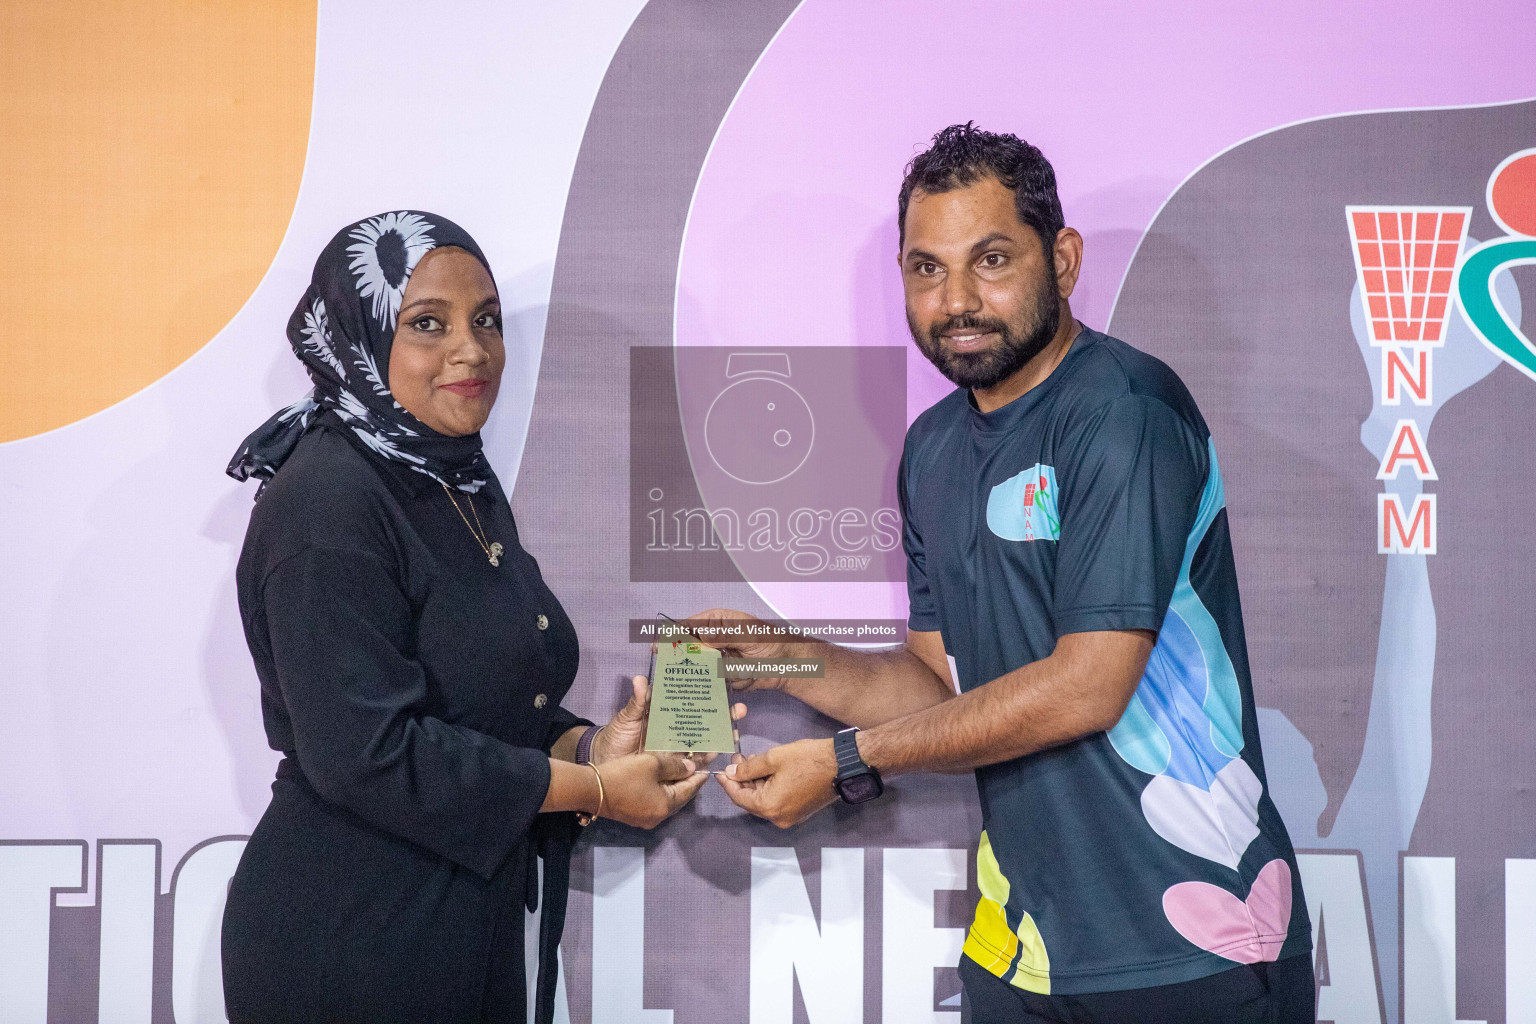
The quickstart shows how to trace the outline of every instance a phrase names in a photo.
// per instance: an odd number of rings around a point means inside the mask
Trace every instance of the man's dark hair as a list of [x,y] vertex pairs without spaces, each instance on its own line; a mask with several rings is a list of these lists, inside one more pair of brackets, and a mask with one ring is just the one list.
[[934,136],[932,146],[908,163],[898,199],[899,244],[904,246],[904,220],[913,191],[936,195],[973,184],[985,176],[992,176],[1014,193],[1016,212],[1021,222],[1033,228],[1040,236],[1048,257],[1053,252],[1057,233],[1065,226],[1053,169],[1039,149],[1011,134],[993,133],[976,128],[973,122],[947,127]]

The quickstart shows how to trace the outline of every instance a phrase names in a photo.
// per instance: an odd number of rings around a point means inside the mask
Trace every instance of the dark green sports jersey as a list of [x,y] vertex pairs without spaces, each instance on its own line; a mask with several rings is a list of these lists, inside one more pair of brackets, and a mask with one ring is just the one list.
[[1051,654],[1060,635],[1097,630],[1156,630],[1158,641],[1134,698],[1113,730],[976,771],[984,824],[978,859],[981,900],[964,949],[980,965],[1026,990],[1067,994],[1167,985],[1310,949],[1310,927],[1289,837],[1266,791],[1221,476],[1208,429],[1186,387],[1164,363],[1104,334],[1083,330],[1048,380],[999,410],[981,413],[959,389],[922,414],[908,431],[899,486],[905,529],[911,630],[940,631],[960,688],[969,691]]

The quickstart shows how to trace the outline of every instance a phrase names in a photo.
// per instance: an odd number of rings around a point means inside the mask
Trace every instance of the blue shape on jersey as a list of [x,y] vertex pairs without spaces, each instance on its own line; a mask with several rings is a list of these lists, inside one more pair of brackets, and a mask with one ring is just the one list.
[[1226,500],[1213,441],[1209,441],[1210,466],[1196,518],[1187,540],[1183,560],[1169,609],[1145,673],[1122,719],[1107,733],[1115,751],[1131,765],[1150,775],[1166,774],[1182,782],[1207,790],[1218,772],[1239,755],[1244,745],[1241,728],[1241,698],[1235,671],[1217,624],[1190,584],[1189,573],[1196,551]]

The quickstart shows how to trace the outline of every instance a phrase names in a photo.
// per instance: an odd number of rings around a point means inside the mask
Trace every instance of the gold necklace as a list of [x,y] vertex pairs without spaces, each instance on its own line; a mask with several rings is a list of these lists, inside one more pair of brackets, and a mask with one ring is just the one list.
[[487,557],[493,567],[499,567],[500,557],[504,552],[504,546],[498,542],[488,542],[471,497],[467,499],[475,519],[475,525],[471,525],[450,489],[440,481],[445,493]]

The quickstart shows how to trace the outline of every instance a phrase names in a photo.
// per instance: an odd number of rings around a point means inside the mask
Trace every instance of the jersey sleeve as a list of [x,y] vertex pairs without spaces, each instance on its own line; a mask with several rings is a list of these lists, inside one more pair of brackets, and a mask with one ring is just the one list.
[[262,604],[276,679],[292,724],[296,761],[320,796],[349,810],[376,827],[413,842],[489,878],[529,831],[547,792],[551,772],[545,751],[511,745],[476,730],[446,722],[423,711],[429,693],[425,672],[412,655],[412,610],[387,564],[371,552],[309,546],[275,566],[263,581]]
[[1056,635],[1099,630],[1160,629],[1181,570],[1189,535],[1197,517],[1200,497],[1209,463],[1205,445],[1194,427],[1163,402],[1134,394],[1116,400],[1097,410],[1066,444],[1060,483],[1060,525],[1054,593]]
[[936,606],[928,581],[925,550],[921,528],[914,520],[909,493],[911,483],[910,444],[904,451],[899,465],[897,491],[903,525],[903,545],[906,558],[907,585],[909,600],[908,628],[913,631],[926,632],[937,631],[940,627]]

